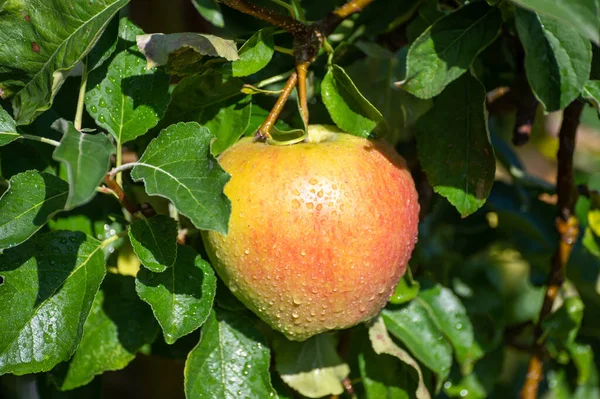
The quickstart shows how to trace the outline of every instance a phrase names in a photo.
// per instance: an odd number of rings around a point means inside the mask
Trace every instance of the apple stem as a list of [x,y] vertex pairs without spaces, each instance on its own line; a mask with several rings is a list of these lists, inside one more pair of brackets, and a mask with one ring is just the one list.
[[298,76],[297,72],[295,72],[290,75],[279,97],[263,123],[256,132],[255,137],[255,141],[264,141],[272,138],[271,131],[277,120],[297,82]]

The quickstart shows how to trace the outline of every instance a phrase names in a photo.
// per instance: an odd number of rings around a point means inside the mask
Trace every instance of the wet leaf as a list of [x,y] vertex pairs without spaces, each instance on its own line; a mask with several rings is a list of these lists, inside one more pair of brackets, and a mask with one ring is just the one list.
[[184,374],[185,378],[185,393],[187,399],[208,398],[237,399],[242,398],[264,398],[277,397],[271,385],[269,372],[270,358],[270,351],[264,338],[254,326],[252,321],[238,312],[230,312],[219,309],[217,313],[212,311],[202,329],[200,340],[196,346],[187,357]]
[[9,182],[9,188],[0,198],[0,250],[17,245],[25,241],[41,228],[54,214],[64,209],[69,189],[68,184],[59,178],[49,174],[35,171],[28,171],[13,176]]
[[151,218],[146,218],[134,221],[129,227],[128,234],[134,251],[143,265],[151,271],[159,273],[164,271],[169,267],[174,264],[177,256],[177,236],[178,234],[176,221],[165,215],[157,215]]
[[100,67],[90,72],[85,102],[88,113],[95,119],[97,124],[108,131],[118,142],[122,144],[146,133],[150,128],[154,127],[163,116],[170,101],[169,90],[169,76],[162,71],[155,68],[147,69],[142,55],[139,51],[135,42],[136,36],[144,33],[135,25],[125,18],[120,21],[119,30],[119,37],[114,54]]
[[127,366],[134,358],[143,345],[152,343],[158,332],[158,326],[153,317],[150,307],[139,299],[135,291],[134,279],[130,277],[108,273],[94,301],[89,315],[84,325],[82,338],[77,350],[68,363],[62,364],[52,371],[52,378],[61,390],[70,390],[88,384],[95,376],[107,371],[120,370]]
[[0,288],[0,326],[11,326],[11,328],[0,328],[0,374],[9,373],[20,375],[50,370],[57,364],[70,358],[80,343],[84,325],[101,282],[105,274],[105,263],[100,241],[78,232],[66,232],[62,231],[38,235],[21,246],[7,250],[0,257],[0,273],[4,281]]
[[222,169],[209,151],[210,143],[213,137],[208,130],[194,122],[172,125],[160,133],[158,137],[152,140],[136,166],[132,170],[131,176],[136,181],[143,180],[148,194],[161,196],[171,200],[179,212],[188,217],[197,228],[214,230],[223,234],[227,234],[231,203],[222,191],[230,176]]
[[12,2],[10,7],[5,7],[0,15],[0,43],[11,43],[0,48],[0,92],[3,98],[11,97],[16,120],[19,125],[32,123],[34,119],[51,106],[55,96],[67,77],[70,71],[93,47],[100,37],[104,29],[115,14],[128,3],[128,0],[99,0],[74,4],[60,0],[25,0]]
[[149,304],[162,329],[165,340],[169,345],[200,327],[206,320],[211,309],[216,289],[216,278],[210,265],[206,262],[189,246],[178,246],[176,262],[163,272],[157,273],[142,268],[138,273],[136,281],[136,289],[140,298]]

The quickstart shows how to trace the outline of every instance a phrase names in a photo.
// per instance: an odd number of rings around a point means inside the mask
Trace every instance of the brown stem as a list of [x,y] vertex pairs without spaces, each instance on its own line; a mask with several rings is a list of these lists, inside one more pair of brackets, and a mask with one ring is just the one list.
[[367,6],[375,0],[351,0],[346,3],[332,12],[323,19],[315,24],[324,35],[327,36],[333,32],[341,22],[353,14],[362,11]]
[[547,287],[539,317],[534,332],[534,348],[524,386],[521,392],[521,399],[536,399],[538,387],[542,378],[543,370],[544,345],[542,325],[543,321],[551,312],[554,302],[565,279],[566,265],[579,232],[577,219],[574,215],[574,209],[578,194],[574,183],[573,164],[573,158],[575,146],[576,133],[581,113],[583,109],[583,103],[575,101],[565,109],[559,134],[558,167],[557,175],[558,213],[555,223],[560,236],[559,245],[553,257],[547,283]]
[[274,11],[256,4],[247,0],[218,0],[222,3],[234,9],[262,20],[280,28],[284,29],[295,35],[301,33],[308,31],[306,25],[301,22],[284,15],[278,13]]
[[269,114],[263,123],[257,131],[255,135],[255,140],[259,141],[263,141],[271,137],[270,133],[279,116],[285,105],[285,104],[297,82],[298,78],[297,72],[293,72],[288,79],[283,89],[283,90]]
[[298,93],[300,105],[300,110],[303,121],[305,126],[308,126],[309,121],[309,117],[307,101],[307,94],[306,81],[308,68],[310,64],[309,62],[303,62],[296,65],[296,68],[298,76]]
[[104,179],[105,184],[114,192],[121,203],[129,213],[134,214],[138,211],[138,206],[132,202],[128,198],[119,184],[114,180],[114,176],[107,174]]

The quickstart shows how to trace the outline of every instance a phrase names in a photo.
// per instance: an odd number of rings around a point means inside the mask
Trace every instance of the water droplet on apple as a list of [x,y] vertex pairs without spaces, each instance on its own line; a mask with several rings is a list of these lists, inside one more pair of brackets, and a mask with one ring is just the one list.
[[250,249],[245,249],[244,253],[247,255],[250,253]]
[[318,184],[318,180],[314,178],[311,178],[309,181],[309,182],[311,185],[315,185]]
[[301,202],[296,199],[292,200],[292,206],[294,209],[298,209],[299,208],[301,204],[299,203]]
[[322,209],[322,204],[317,204],[316,209],[319,211],[323,210]]
[[306,256],[306,251],[303,249],[301,252],[302,257],[303,256]]
[[314,204],[312,202],[308,202],[307,204],[306,202],[306,206],[308,209],[312,209],[314,208]]

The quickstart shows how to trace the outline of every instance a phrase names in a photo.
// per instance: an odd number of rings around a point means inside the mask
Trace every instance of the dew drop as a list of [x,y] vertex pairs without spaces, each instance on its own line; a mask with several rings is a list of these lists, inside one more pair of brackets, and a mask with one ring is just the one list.
[[309,181],[309,182],[311,185],[315,185],[318,184],[318,180],[314,178],[311,178]]
[[312,209],[314,208],[314,204],[312,202],[308,202],[307,204],[306,202],[306,206],[308,209]]
[[299,203],[301,202],[296,199],[295,198],[292,202],[292,206],[294,209],[298,209],[299,208],[301,204]]

